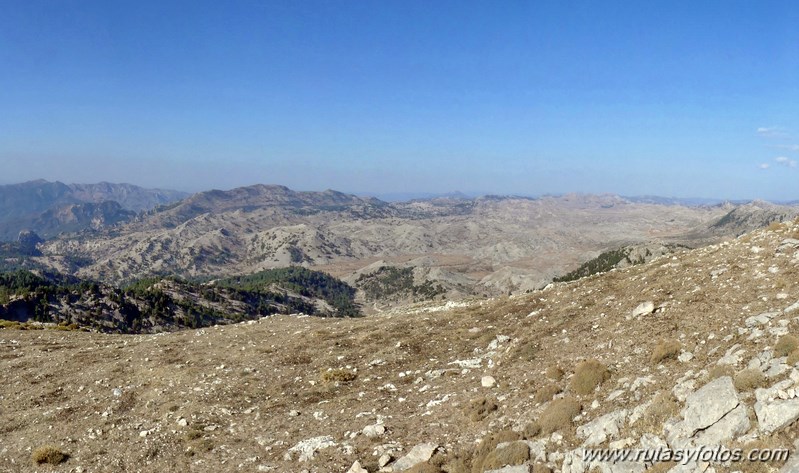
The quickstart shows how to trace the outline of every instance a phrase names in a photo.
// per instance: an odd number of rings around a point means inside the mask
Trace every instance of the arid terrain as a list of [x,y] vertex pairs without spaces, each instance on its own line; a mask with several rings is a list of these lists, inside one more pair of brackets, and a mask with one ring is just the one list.
[[[185,277],[212,277],[247,274],[270,268],[300,265],[330,273],[354,285],[367,312],[380,312],[389,308],[424,300],[455,300],[472,295],[492,296],[538,289],[605,251],[622,246],[643,244],[697,246],[717,242],[795,215],[797,209],[768,204],[689,206],[641,202],[614,196],[571,195],[533,199],[513,197],[447,198],[393,203],[334,192],[296,192],[281,186],[255,186],[225,191],[208,191],[139,215],[129,222],[68,234],[41,243],[37,263],[68,274],[109,283],[123,283],[150,275],[179,275]],[[374,290],[376,285],[391,286],[390,290]]]
[[[0,394],[0,471],[39,471],[90,472],[153,471],[352,472],[399,471],[430,472],[537,471],[586,472],[581,453],[587,447],[642,448],[720,445],[743,448],[784,447],[793,451],[799,427],[799,338],[799,295],[795,282],[799,274],[799,223],[782,223],[722,243],[662,256],[650,262],[515,296],[472,301],[419,304],[364,318],[343,320],[279,315],[232,325],[154,335],[109,335],[19,326],[0,329],[0,363],[5,377]],[[794,460],[771,463],[656,465],[654,471],[796,471]],[[48,460],[39,448],[49,445],[69,457],[57,465],[37,464],[31,459]],[[642,472],[644,463],[594,464],[601,471]]]

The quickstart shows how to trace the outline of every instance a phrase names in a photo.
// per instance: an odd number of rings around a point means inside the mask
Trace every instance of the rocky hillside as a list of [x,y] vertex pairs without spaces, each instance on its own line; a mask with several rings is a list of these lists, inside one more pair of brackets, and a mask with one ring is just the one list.
[[[700,233],[730,211],[723,207],[692,207],[631,202],[616,196],[571,195],[536,199],[508,197],[448,198],[392,203],[333,192],[296,192],[281,186],[255,186],[227,191],[202,192],[171,206],[152,211],[130,223],[95,234],[60,238],[43,244],[41,262],[61,271],[70,271],[69,261],[82,261],[75,275],[115,282],[161,273],[191,277],[220,274],[249,274],[261,270],[298,264],[348,279],[369,272],[373,264],[414,269],[415,286],[441,287],[448,296],[460,294],[499,294],[537,289],[605,250],[624,245],[647,242],[684,243],[688,233],[696,234],[698,242],[717,241],[722,237]],[[404,292],[388,299],[405,302],[410,299]],[[439,295],[439,289],[424,292]]]
[[55,325],[59,328],[122,333],[154,333],[238,322],[280,313],[303,313],[311,315],[343,317],[361,315],[354,298],[356,291],[345,283],[325,274],[301,268],[286,268],[267,271],[243,278],[220,279],[201,284],[174,278],[148,278],[119,288],[88,281],[83,281],[55,274],[38,274],[28,271],[0,273],[0,322],[14,322],[17,328],[28,329],[43,328],[42,323]]
[[68,232],[91,228],[96,229],[130,219],[139,211],[146,210],[184,198],[187,194],[175,191],[144,189],[134,185],[105,183],[93,184],[69,184],[39,180],[24,183],[0,186],[0,241],[10,241],[16,238],[20,231],[31,230],[45,237],[52,237],[64,232]]
[[0,330],[0,361],[5,379],[0,391],[0,471],[116,471],[389,472],[571,472],[604,471],[643,472],[650,466],[642,458],[616,463],[584,459],[586,449],[689,449],[683,465],[657,460],[649,471],[696,472],[797,471],[795,459],[778,458],[763,463],[692,457],[718,444],[745,457],[758,448],[786,449],[793,455],[799,435],[799,288],[799,223],[784,223],[715,245],[674,253],[637,265],[513,297],[417,305],[371,317],[345,320],[277,315],[237,324],[165,334],[132,336],[50,330]]

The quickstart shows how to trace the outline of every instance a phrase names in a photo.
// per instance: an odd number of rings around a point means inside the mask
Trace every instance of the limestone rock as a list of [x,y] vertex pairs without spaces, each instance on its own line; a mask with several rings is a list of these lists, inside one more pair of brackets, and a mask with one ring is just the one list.
[[758,422],[759,429],[763,432],[767,434],[780,430],[790,425],[799,419],[799,398],[784,400],[764,400],[756,402],[754,407]]
[[627,410],[619,410],[600,417],[582,426],[577,429],[577,435],[585,439],[584,446],[595,446],[603,443],[610,439],[616,438],[619,434],[620,429],[624,424],[627,417]]
[[438,444],[428,443],[427,443],[414,446],[409,453],[395,462],[392,466],[394,471],[402,471],[407,470],[420,463],[428,461],[433,455],[438,448]]
[[346,472],[349,473],[370,473],[366,469],[362,467],[359,461],[355,461],[348,471]]
[[686,397],[686,406],[683,412],[686,427],[691,431],[691,436],[699,430],[707,428],[716,423],[729,412],[738,406],[740,402],[738,394],[733,384],[732,377],[724,376],[712,381]]
[[655,306],[652,301],[648,301],[640,304],[632,311],[631,316],[634,318],[650,314],[655,311]]
[[386,431],[385,425],[379,424],[375,424],[367,426],[362,430],[362,434],[368,438],[372,439],[382,437]]
[[301,441],[293,447],[288,450],[284,456],[284,460],[288,461],[292,460],[295,453],[299,455],[299,461],[303,462],[311,460],[318,451],[328,448],[333,447],[337,445],[331,436],[320,436]]

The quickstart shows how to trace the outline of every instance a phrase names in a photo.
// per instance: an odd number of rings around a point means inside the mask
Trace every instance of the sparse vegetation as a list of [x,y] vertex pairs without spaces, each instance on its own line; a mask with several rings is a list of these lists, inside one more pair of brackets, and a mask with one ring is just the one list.
[[38,448],[34,450],[31,456],[32,461],[37,464],[43,464],[58,465],[68,460],[69,456],[60,449],[51,445]]
[[601,384],[605,381],[610,378],[610,372],[606,366],[599,361],[594,359],[590,359],[580,363],[576,366],[574,376],[572,377],[570,386],[572,391],[577,394],[586,395],[591,393]]
[[464,408],[464,412],[473,422],[479,422],[498,409],[498,405],[494,399],[483,397],[473,400]]
[[680,353],[682,347],[679,341],[671,339],[660,341],[655,347],[650,358],[650,362],[654,364],[658,364],[666,360],[676,359]]
[[517,441],[509,444],[503,448],[498,448],[488,454],[482,464],[482,471],[498,469],[505,466],[513,466],[523,464],[530,459],[530,451],[529,447],[526,443]]
[[566,397],[551,401],[542,413],[539,419],[542,434],[550,434],[557,431],[563,431],[571,427],[574,419],[581,411],[582,407],[579,401],[570,397]]
[[799,363],[799,349],[794,349],[789,355],[787,361],[788,364],[792,366],[796,365],[796,363]]
[[555,365],[548,367],[544,375],[549,379],[553,381],[560,381],[564,377],[565,373],[560,367]]
[[322,371],[321,376],[321,380],[326,383],[347,384],[352,383],[357,377],[357,373],[348,369],[340,368],[338,369],[330,369]]
[[734,369],[730,365],[714,365],[709,371],[707,376],[707,380],[710,381],[722,377],[726,376],[730,377],[734,377],[735,373]]
[[740,391],[749,391],[764,385],[766,380],[765,376],[762,371],[756,368],[747,368],[737,373],[733,379],[736,389]]
[[365,292],[367,300],[388,300],[409,297],[414,301],[420,301],[431,300],[446,292],[444,287],[431,281],[425,281],[421,284],[414,284],[413,268],[399,268],[391,266],[385,266],[372,273],[360,275],[354,284]]
[[789,334],[781,337],[776,344],[774,348],[774,355],[778,357],[788,356],[791,353],[799,348],[799,338]]
[[511,430],[503,430],[490,434],[483,439],[475,450],[471,458],[472,473],[481,473],[485,470],[484,463],[489,456],[497,447],[501,443],[510,442],[514,442],[521,439],[520,434]]
[[563,391],[558,385],[554,384],[549,384],[544,386],[543,386],[537,390],[534,396],[534,401],[537,403],[544,403],[550,401],[556,395]]

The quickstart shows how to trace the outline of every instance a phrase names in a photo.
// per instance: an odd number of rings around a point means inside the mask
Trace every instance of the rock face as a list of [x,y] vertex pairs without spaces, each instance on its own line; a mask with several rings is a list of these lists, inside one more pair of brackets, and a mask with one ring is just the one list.
[[757,417],[759,430],[766,434],[769,434],[782,429],[793,423],[799,419],[799,397],[788,398],[786,391],[790,389],[793,384],[792,380],[788,379],[780,382],[769,388],[761,389],[756,389],[755,394],[757,401],[754,406],[755,413]]
[[719,445],[747,432],[750,426],[745,406],[741,403],[738,393],[733,384],[732,378],[725,376],[712,381],[686,397],[686,405],[682,412],[683,420],[666,426],[668,444],[673,448],[682,448],[701,445],[706,445],[710,446]]

